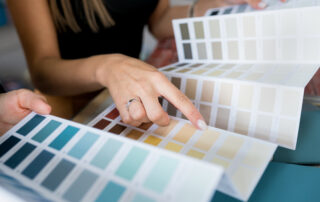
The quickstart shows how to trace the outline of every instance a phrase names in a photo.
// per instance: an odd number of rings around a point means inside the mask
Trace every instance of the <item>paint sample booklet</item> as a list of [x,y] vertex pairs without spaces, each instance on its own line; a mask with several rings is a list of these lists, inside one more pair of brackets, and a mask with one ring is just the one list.
[[[237,14],[219,15],[207,17],[181,19],[173,21],[177,50],[179,58],[179,63],[169,65],[160,69],[170,80],[178,88],[190,98],[210,125],[221,129],[272,142],[290,149],[295,149],[296,145],[302,107],[304,88],[318,69],[320,65],[320,21],[313,19],[320,19],[320,6],[296,8]],[[182,114],[166,101],[164,107],[170,115],[183,118]]]
[[[204,201],[209,201],[214,193],[223,173],[222,167],[161,149],[119,136],[66,120],[52,116],[43,116],[32,113],[0,138],[0,170],[10,177],[4,178],[10,184],[14,184],[12,178],[24,184],[25,189],[18,185],[11,186],[9,190],[13,192],[17,191],[21,197],[21,188],[26,196],[21,198],[26,200],[44,198],[49,201],[125,201],[140,202],[163,201]],[[274,151],[273,145],[268,145],[270,150]],[[28,189],[34,190],[37,194],[31,193]],[[250,157],[248,156],[246,162],[250,163]],[[258,172],[260,168],[251,168]],[[1,180],[5,175],[1,174]],[[41,197],[35,197],[38,193]]]

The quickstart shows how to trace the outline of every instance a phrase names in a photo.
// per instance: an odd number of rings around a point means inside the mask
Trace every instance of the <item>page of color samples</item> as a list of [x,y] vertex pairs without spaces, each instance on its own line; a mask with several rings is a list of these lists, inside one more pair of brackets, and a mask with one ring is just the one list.
[[52,116],[43,116],[32,113],[0,138],[0,170],[18,180],[27,187],[38,192],[47,199],[54,201],[96,201],[107,202],[125,201],[140,202],[163,201],[187,201],[191,202],[198,201],[210,201],[223,173],[222,167],[161,149],[86,126]]
[[89,126],[112,133],[117,136],[121,136],[151,145],[163,149],[178,153],[217,165],[223,166],[225,174],[219,184],[217,189],[227,194],[242,200],[247,200],[253,191],[272,157],[276,149],[276,145],[268,142],[212,127],[205,131],[198,130],[187,121],[183,119],[172,117],[169,125],[165,127],[159,127],[158,125],[150,123],[141,125],[140,127],[134,127],[127,125],[122,122],[117,109],[113,105],[109,107],[88,124]]
[[[209,17],[179,19],[173,21],[177,50],[179,59],[178,63],[169,65],[160,69],[171,81],[172,83],[189,97],[202,114],[209,125],[226,130],[272,142],[290,149],[295,149],[296,145],[305,86],[313,76],[320,66],[320,21],[315,19],[320,19],[320,7],[310,7],[295,9],[284,9],[275,11],[253,12],[240,14],[220,15]],[[185,118],[171,104],[165,101],[163,106],[171,116]]]

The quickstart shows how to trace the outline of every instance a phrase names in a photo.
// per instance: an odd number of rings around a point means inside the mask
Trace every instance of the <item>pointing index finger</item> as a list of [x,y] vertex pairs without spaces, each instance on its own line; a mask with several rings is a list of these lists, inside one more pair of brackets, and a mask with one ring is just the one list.
[[207,125],[204,120],[204,119],[200,113],[188,98],[178,89],[171,83],[166,79],[164,82],[163,80],[159,86],[158,84],[158,90],[163,97],[164,97],[178,109],[190,120],[193,125],[202,130],[206,130],[207,129]]

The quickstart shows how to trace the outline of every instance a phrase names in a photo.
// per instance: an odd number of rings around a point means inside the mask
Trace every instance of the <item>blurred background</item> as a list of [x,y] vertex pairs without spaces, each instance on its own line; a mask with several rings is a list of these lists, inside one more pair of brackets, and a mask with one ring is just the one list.
[[[0,0],[0,82],[2,86],[7,91],[19,88],[27,88],[32,89],[32,87],[27,69],[27,65],[25,60],[23,51],[19,41],[19,39],[14,26],[10,17],[6,4],[5,0]],[[157,45],[157,41],[153,38],[145,27],[144,40],[140,59],[146,60],[150,55],[153,51]],[[194,0],[171,0],[171,5],[178,5],[189,4]]]

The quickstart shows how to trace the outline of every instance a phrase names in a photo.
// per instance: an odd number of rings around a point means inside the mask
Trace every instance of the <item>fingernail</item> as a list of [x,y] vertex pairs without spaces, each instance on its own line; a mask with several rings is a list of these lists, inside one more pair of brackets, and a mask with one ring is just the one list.
[[203,130],[207,130],[208,127],[206,123],[204,123],[206,122],[202,120],[198,120],[197,124],[200,129]]
[[260,2],[258,5],[259,8],[263,9],[267,7],[267,4],[264,2]]

